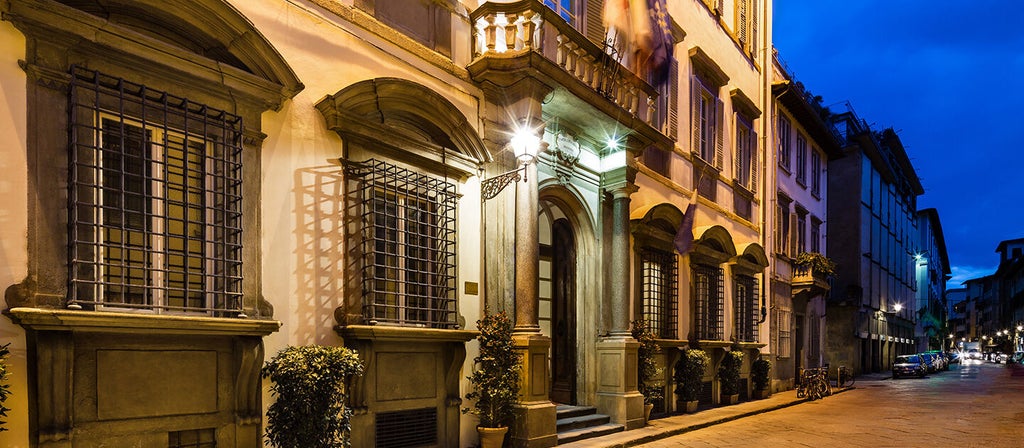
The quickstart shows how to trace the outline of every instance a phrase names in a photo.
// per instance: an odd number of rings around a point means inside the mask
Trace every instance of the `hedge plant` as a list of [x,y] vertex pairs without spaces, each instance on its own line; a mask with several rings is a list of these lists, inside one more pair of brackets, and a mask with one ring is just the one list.
[[681,401],[697,401],[703,389],[703,377],[707,368],[710,363],[710,358],[704,350],[696,349],[684,349],[682,354],[675,365],[674,378],[676,382],[675,392]]
[[293,346],[285,348],[265,364],[261,372],[263,377],[272,380],[271,393],[277,400],[268,408],[266,433],[268,442],[279,448],[322,448],[350,446],[350,419],[353,411],[346,405],[346,383],[351,377],[362,373],[363,366],[355,351],[342,347],[312,345],[308,346]]
[[516,402],[519,393],[521,364],[519,355],[515,352],[512,338],[513,324],[504,311],[496,314],[487,314],[477,322],[479,332],[477,339],[480,345],[479,355],[474,360],[476,370],[468,378],[475,390],[466,395],[467,399],[476,400],[473,408],[464,408],[463,412],[479,416],[479,426],[488,428],[511,427],[513,418],[513,406]]
[[721,387],[721,391],[723,395],[734,395],[739,393],[740,377],[740,371],[743,359],[743,354],[739,351],[728,351],[725,355],[719,367],[717,375],[719,379]]
[[771,368],[771,362],[760,357],[752,363],[751,370],[751,376],[755,391],[756,390],[763,390],[768,389],[770,379],[769,376]]
[[654,358],[658,350],[658,345],[655,339],[655,335],[647,326],[643,320],[637,319],[632,324],[632,336],[639,342],[638,353],[638,368],[639,390],[644,397],[644,404],[651,404],[663,397],[661,388],[651,384],[661,372],[656,366],[656,362]]

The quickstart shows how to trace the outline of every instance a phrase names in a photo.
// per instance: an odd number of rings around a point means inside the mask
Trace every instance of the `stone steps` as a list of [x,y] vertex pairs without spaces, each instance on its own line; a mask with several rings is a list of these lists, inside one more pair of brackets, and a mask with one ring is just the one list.
[[593,406],[574,406],[560,405],[556,407],[557,420],[556,424],[557,430],[557,439],[559,444],[563,444],[623,431],[624,427],[618,424],[610,423],[610,416],[599,414]]

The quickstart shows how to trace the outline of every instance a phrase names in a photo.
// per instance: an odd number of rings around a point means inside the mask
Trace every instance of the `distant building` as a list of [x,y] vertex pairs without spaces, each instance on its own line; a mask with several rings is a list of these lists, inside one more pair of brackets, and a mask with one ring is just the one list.
[[776,56],[772,81],[774,133],[774,164],[768,165],[775,170],[773,196],[767,199],[775,206],[769,207],[766,225],[772,230],[768,235],[772,255],[770,267],[772,319],[771,326],[775,364],[773,372],[780,388],[792,387],[799,371],[804,368],[821,366],[828,361],[824,353],[826,320],[825,298],[831,288],[829,274],[800,263],[809,254],[827,256],[826,239],[828,232],[828,163],[842,155],[831,124],[824,120],[820,100],[805,90],[803,85],[791,76]]
[[970,312],[971,308],[967,299],[967,288],[946,289],[947,321],[948,337],[952,340],[948,346],[952,348],[961,347],[961,343],[965,341],[969,333],[970,326],[969,321]]
[[844,157],[829,163],[828,205],[829,226],[828,241],[829,255],[837,264],[837,274],[828,304],[828,355],[831,363],[852,366],[856,373],[887,371],[896,355],[915,351],[914,330],[917,312],[910,305],[914,299],[916,286],[913,254],[918,251],[916,208],[917,198],[924,190],[895,130],[874,131],[849,108],[842,112],[835,112],[831,118],[845,142]]
[[924,351],[943,348],[944,342],[948,337],[945,297],[945,285],[951,274],[943,231],[937,210],[933,208],[918,211],[917,216],[918,242],[916,251],[913,256],[915,268],[916,288],[915,300],[911,308],[916,311],[917,319],[915,330],[915,337],[918,351]]

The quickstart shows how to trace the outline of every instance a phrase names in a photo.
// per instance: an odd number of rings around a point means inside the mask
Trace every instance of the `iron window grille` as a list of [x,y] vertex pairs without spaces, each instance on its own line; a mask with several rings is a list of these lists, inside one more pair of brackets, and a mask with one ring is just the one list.
[[168,448],[212,448],[216,447],[216,434],[214,428],[207,428],[203,429],[187,430],[169,432],[168,437]]
[[724,291],[724,281],[723,270],[719,267],[698,264],[694,264],[692,268],[692,289],[696,306],[696,335],[698,340],[723,340],[724,317],[724,307],[723,303]]
[[71,308],[241,315],[242,126],[241,117],[116,77],[74,66],[71,70],[69,101],[69,302]]
[[740,342],[758,342],[758,313],[759,283],[757,277],[742,275],[738,275],[734,277],[735,295],[735,328],[736,340]]
[[438,418],[436,408],[417,409],[377,413],[375,421],[376,447],[385,448],[395,448],[432,446],[437,444],[438,434],[437,428]]
[[791,357],[792,345],[791,335],[792,323],[792,314],[791,309],[783,307],[779,309],[776,316],[777,320],[778,335],[777,354],[778,358],[787,358]]
[[648,327],[657,337],[665,339],[672,339],[676,338],[677,321],[676,280],[678,276],[676,257],[673,253],[646,248],[640,253],[642,284],[643,318]]
[[388,323],[397,325],[436,328],[456,328],[456,208],[458,195],[454,183],[374,159],[361,162],[345,162],[346,175],[350,183],[349,216],[356,216],[360,225],[358,243],[361,256],[362,313],[366,324]]

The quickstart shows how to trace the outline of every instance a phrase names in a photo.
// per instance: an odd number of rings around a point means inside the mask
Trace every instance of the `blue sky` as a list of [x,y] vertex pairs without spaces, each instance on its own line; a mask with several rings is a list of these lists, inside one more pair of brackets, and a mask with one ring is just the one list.
[[778,0],[774,2],[774,44],[793,75],[826,104],[850,102],[859,116],[878,130],[891,127],[898,132],[926,191],[918,200],[918,209],[936,207],[942,224],[954,277],[947,286],[959,285],[963,280],[992,273],[998,262],[995,249],[1001,240],[1024,237],[1024,127],[1021,116],[1024,111],[1024,9],[1017,0],[954,1],[950,0],[846,1]]

